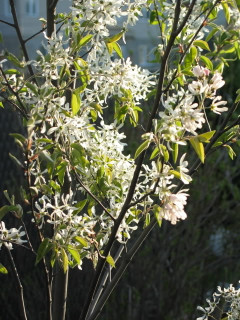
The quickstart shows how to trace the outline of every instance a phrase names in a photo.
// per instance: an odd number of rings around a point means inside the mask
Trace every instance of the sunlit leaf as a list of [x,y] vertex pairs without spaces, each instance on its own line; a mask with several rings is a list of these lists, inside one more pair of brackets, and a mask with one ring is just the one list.
[[8,274],[8,270],[0,263],[0,273],[3,274]]
[[36,262],[35,260],[35,265],[37,265],[40,261],[46,254],[48,252],[49,246],[50,243],[48,238],[45,238],[41,243],[38,249],[37,253]]
[[147,149],[150,143],[150,140],[145,140],[137,149],[135,153],[135,154],[134,158],[136,159],[143,151]]
[[205,153],[203,145],[203,143],[199,141],[198,137],[194,137],[190,139],[190,142],[192,146],[197,154],[202,163],[204,163],[205,157]]
[[195,40],[193,43],[194,45],[208,51],[210,51],[210,50],[209,46],[207,42],[203,40]]
[[106,257],[106,261],[110,264],[111,267],[115,268],[115,262],[111,255],[109,255]]

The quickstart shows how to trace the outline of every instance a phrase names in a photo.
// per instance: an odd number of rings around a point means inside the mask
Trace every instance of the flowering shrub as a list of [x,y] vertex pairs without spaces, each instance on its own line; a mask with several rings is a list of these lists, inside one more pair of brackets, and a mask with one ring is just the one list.
[[[13,55],[6,52],[5,59],[0,62],[1,80],[1,106],[7,101],[20,112],[28,135],[13,134],[25,157],[24,164],[11,155],[24,170],[26,178],[26,188],[22,190],[23,200],[27,205],[39,237],[39,248],[33,248],[27,229],[6,229],[4,221],[0,222],[0,246],[11,250],[16,243],[29,248],[36,254],[36,264],[43,261],[46,273],[57,264],[67,274],[69,266],[81,269],[85,258],[91,259],[96,269],[95,284],[90,290],[89,299],[83,308],[82,319],[94,319],[121,275],[121,266],[108,290],[95,294],[95,286],[101,281],[105,260],[113,268],[119,256],[114,257],[113,243],[117,240],[120,248],[129,244],[128,240],[134,236],[134,232],[143,221],[144,229],[130,251],[132,256],[157,221],[160,226],[163,218],[174,224],[186,218],[185,206],[189,195],[186,187],[192,180],[192,173],[205,159],[209,151],[213,151],[220,147],[226,147],[230,156],[235,156],[230,144],[239,138],[238,122],[229,122],[239,98],[231,108],[217,91],[224,86],[222,71],[227,64],[227,54],[240,57],[239,40],[239,27],[235,22],[239,12],[233,1],[168,1],[123,0],[113,1],[92,1],[74,0],[68,14],[55,15],[55,23],[60,23],[61,27],[49,33],[48,24],[43,45],[46,53],[37,50],[37,60],[29,61],[26,54],[22,61]],[[160,63],[160,70],[152,73],[132,64],[130,58],[124,59],[119,41],[124,41],[128,26],[136,24],[143,9],[150,11],[150,23],[159,27],[161,42],[155,50],[156,61]],[[126,120],[137,130],[141,127],[143,141],[136,150],[134,159],[125,153],[124,130]],[[12,212],[23,222],[26,213],[20,204],[16,204],[13,197],[4,192],[10,204],[1,208],[0,219]],[[220,128],[212,128],[211,119],[229,111]],[[225,12],[227,28],[213,23],[221,9]],[[142,100],[146,101],[152,96],[156,97],[149,113],[141,108]],[[192,146],[198,158],[188,170],[189,152],[188,145]],[[114,118],[110,124],[106,121],[107,108],[114,108]],[[112,34],[111,28],[121,23],[123,27],[119,33]],[[139,126],[139,115],[142,111],[147,123]],[[15,65],[17,69],[8,69],[6,63]],[[14,17],[14,1],[9,0]],[[208,47],[210,39],[213,43],[213,48]],[[47,293],[51,302],[51,289]],[[14,23],[17,30],[18,25],[15,17]],[[48,278],[50,288],[52,281]],[[32,76],[26,73],[27,68]]]

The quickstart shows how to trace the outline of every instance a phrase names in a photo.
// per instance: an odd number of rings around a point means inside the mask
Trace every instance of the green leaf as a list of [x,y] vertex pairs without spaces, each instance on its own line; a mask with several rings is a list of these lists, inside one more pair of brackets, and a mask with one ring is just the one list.
[[210,50],[209,46],[207,42],[203,40],[195,40],[193,43],[194,45],[208,51],[210,51]]
[[222,2],[221,4],[224,11],[225,17],[228,24],[229,24],[230,20],[230,14],[228,4],[226,2]]
[[63,248],[61,248],[61,251],[62,265],[64,273],[66,273],[68,269],[68,258],[67,254]]
[[210,59],[205,56],[200,56],[200,59],[204,62],[206,66],[209,70],[213,71],[213,64]]
[[111,255],[109,255],[106,257],[106,261],[110,264],[111,267],[115,268],[115,262]]
[[27,88],[28,88],[36,95],[38,95],[38,91],[37,87],[33,84],[29,82],[26,82],[25,84]]
[[122,60],[123,56],[122,51],[120,46],[117,42],[113,42],[115,43],[112,43],[112,47],[114,51],[118,54],[118,55]]
[[144,228],[146,228],[150,223],[150,221],[151,217],[149,212],[147,212],[145,217]]
[[189,51],[186,55],[185,60],[184,59],[185,66],[186,68],[190,68],[192,65],[194,61],[197,56],[197,50],[195,46],[192,46]]
[[162,223],[162,218],[161,213],[162,209],[159,205],[155,204],[153,207],[153,212],[156,219],[158,223],[159,227],[161,227]]
[[16,206],[12,205],[8,206],[10,205],[5,205],[1,207],[0,210],[0,222],[8,212],[17,210],[19,208]]
[[236,154],[232,148],[230,147],[232,146],[226,145],[222,145],[228,149],[228,153],[229,157],[233,160],[236,155]]
[[206,38],[207,43],[219,30],[218,28],[215,28],[211,30]]
[[147,149],[150,143],[150,140],[145,140],[137,149],[135,153],[134,159],[136,159],[143,151]]
[[[86,200],[79,201],[76,205],[75,203],[75,207],[78,209],[74,210],[73,215],[74,213],[74,215],[82,211],[86,204],[87,204],[88,200],[89,199],[84,199]],[[87,243],[86,241],[85,243]]]
[[113,44],[111,43],[106,43],[106,46],[109,53],[111,55],[113,51]]
[[88,247],[88,242],[83,238],[79,236],[75,236],[74,239],[74,240],[83,245],[83,247]]
[[0,100],[0,107],[3,108],[4,108],[4,106],[2,102]]
[[205,153],[203,145],[203,143],[199,141],[198,137],[194,137],[190,139],[190,142],[192,146],[197,154],[202,163],[204,163],[205,157]]
[[18,70],[14,69],[7,69],[9,70],[5,70],[4,73],[7,74],[15,74],[20,75],[21,74]]
[[14,159],[14,162],[22,168],[24,169],[24,167],[22,163],[13,155],[10,153],[9,154],[10,157],[13,161]]
[[236,103],[240,101],[240,94],[238,94],[235,100],[235,104]]
[[112,43],[117,41],[121,39],[124,33],[124,31],[120,31],[122,32],[116,34],[111,37],[110,37],[105,40],[107,44],[108,43]]
[[74,91],[72,94],[71,101],[71,103],[72,113],[74,117],[78,112],[80,109],[80,97],[78,93],[77,95]]
[[214,131],[211,131],[201,134],[197,136],[200,142],[209,143],[210,141],[210,140],[214,134],[215,134],[216,130],[212,130]]
[[80,263],[81,261],[80,255],[77,249],[70,245],[68,245],[67,248],[68,251],[79,266]]
[[49,245],[50,243],[48,238],[45,238],[41,243],[38,249],[37,253],[36,262],[35,260],[35,265],[37,265],[40,261],[46,254],[49,250]]
[[80,48],[82,46],[83,46],[90,41],[93,36],[92,34],[89,34],[84,37],[82,38],[81,39],[79,43]]
[[11,53],[7,53],[7,59],[11,62],[16,66],[20,68],[23,68],[24,67],[24,63],[21,63],[17,57],[13,54]]
[[0,43],[4,42],[3,41],[3,37],[1,31],[0,33]]
[[8,274],[8,270],[0,263],[0,273],[4,274]]
[[177,143],[173,143],[172,146],[172,154],[174,163],[176,163],[178,158],[179,145]]
[[152,153],[150,157],[150,160],[154,159],[159,153],[160,151],[158,147],[155,147],[155,148]]
[[181,179],[181,175],[179,171],[174,170],[170,170],[169,172],[174,175],[175,178],[180,179]]

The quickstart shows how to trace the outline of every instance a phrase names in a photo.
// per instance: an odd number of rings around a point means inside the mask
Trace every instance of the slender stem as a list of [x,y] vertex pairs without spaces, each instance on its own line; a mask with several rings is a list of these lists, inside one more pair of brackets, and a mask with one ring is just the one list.
[[126,269],[132,260],[134,256],[144,241],[148,236],[151,231],[157,223],[155,219],[153,219],[147,228],[145,228],[139,237],[135,242],[132,247],[125,255],[121,260],[121,264],[118,268],[114,276],[102,295],[94,310],[93,311],[87,319],[88,320],[94,320],[98,317],[102,310],[110,295],[114,289],[121,278]]
[[9,259],[13,272],[14,276],[17,286],[17,288],[19,292],[19,300],[20,316],[22,320],[27,320],[26,310],[25,305],[23,292],[23,288],[18,272],[13,258],[10,250],[6,247],[6,250],[8,254]]
[[[97,303],[98,303],[99,299],[100,298],[102,293],[106,286],[107,278],[108,280],[111,271],[111,267],[109,265],[110,269],[107,268],[101,280],[97,291],[91,304],[89,308],[89,314],[91,315],[94,310]],[[120,257],[123,250],[124,250],[125,246],[125,244],[121,244],[117,252],[114,256],[114,262],[116,263]]]
[[30,40],[34,38],[36,36],[40,34],[46,30],[48,28],[46,27],[43,28],[34,34],[32,35],[28,38],[24,40],[24,43],[26,43]]
[[[29,57],[21,32],[19,25],[15,8],[14,0],[9,0],[10,5],[13,19],[14,23],[14,27],[15,27],[18,38],[26,61],[28,61],[30,60]],[[32,66],[29,64],[28,63],[27,67],[31,76],[32,76],[35,83],[37,84],[37,81],[35,77],[34,78],[34,74]]]
[[15,25],[4,20],[0,19],[0,22],[15,28]]

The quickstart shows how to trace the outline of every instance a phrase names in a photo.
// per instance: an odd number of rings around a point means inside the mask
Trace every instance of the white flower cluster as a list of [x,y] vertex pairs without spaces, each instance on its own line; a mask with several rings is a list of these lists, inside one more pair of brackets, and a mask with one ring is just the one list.
[[[227,104],[227,101],[222,101],[220,96],[216,96],[218,89],[222,87],[225,83],[220,73],[215,73],[211,78],[209,77],[210,71],[198,65],[194,67],[192,71],[197,80],[188,85],[189,91],[179,91],[178,93],[168,97],[165,101],[161,101],[165,110],[159,113],[160,121],[154,120],[155,132],[158,132],[166,141],[181,144],[185,144],[184,132],[189,132],[194,135],[197,135],[196,129],[201,129],[206,120],[204,109],[204,102],[206,98],[212,100],[209,108],[215,113],[220,114],[229,108],[220,106]],[[197,96],[199,103],[195,102]]]
[[7,229],[4,222],[2,220],[0,223],[0,250],[3,244],[10,250],[13,249],[13,244],[20,244],[20,245],[25,242],[27,242],[27,240],[20,239],[25,235],[25,233],[24,231],[20,231],[22,227],[21,227],[18,229],[15,228]]
[[218,288],[217,287],[218,291],[213,294],[213,301],[207,299],[207,304],[208,302],[209,306],[204,308],[200,306],[197,309],[204,313],[202,316],[197,318],[197,320],[205,320],[212,319],[212,313],[213,313],[215,309],[219,307],[218,305],[220,301],[220,298],[224,299],[224,305],[226,306],[226,310],[221,311],[226,312],[228,320],[239,320],[240,316],[240,289],[236,289],[232,284],[227,288],[221,289],[220,285]]
[[[150,74],[149,70],[144,70],[137,66],[132,66],[130,58],[127,58],[126,61],[117,60],[113,61],[109,61],[103,65],[96,65],[92,64],[90,68],[90,83],[93,83],[93,89],[86,93],[87,97],[87,101],[94,101],[97,97],[100,104],[101,103],[106,102],[107,97],[116,95],[116,96],[120,97],[124,96],[124,90],[129,90],[134,99],[135,103],[138,104],[140,100],[145,99],[147,94],[150,90],[150,87],[153,87],[155,83],[155,76]],[[102,96],[104,97],[103,102],[98,98]]]

